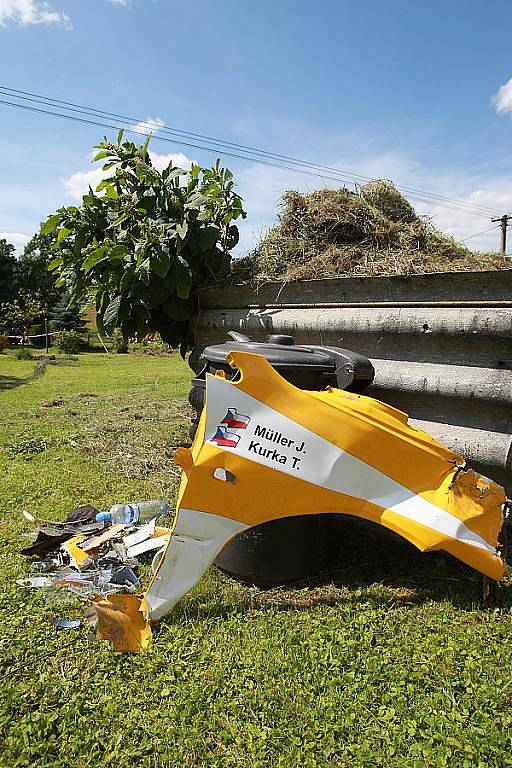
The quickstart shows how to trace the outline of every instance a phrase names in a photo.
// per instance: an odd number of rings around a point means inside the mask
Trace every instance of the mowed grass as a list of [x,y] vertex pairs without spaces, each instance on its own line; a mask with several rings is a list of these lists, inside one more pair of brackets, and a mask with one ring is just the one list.
[[390,549],[357,550],[357,539],[340,556],[348,563],[333,579],[291,589],[263,591],[238,584],[213,569],[156,629],[152,646],[141,655],[118,655],[84,629],[58,632],[50,623],[50,616],[80,616],[81,605],[71,599],[64,605],[16,585],[14,580],[31,572],[28,560],[19,554],[30,526],[20,514],[24,508],[45,519],[58,519],[75,506],[89,501],[102,509],[117,501],[166,496],[174,500],[178,478],[169,456],[187,432],[189,369],[179,358],[85,354],[69,365],[48,366],[45,375],[21,384],[34,365],[0,355],[0,575],[1,674],[0,693],[0,766],[56,767],[195,766],[272,766],[433,766],[511,766],[512,685],[511,662],[512,625],[510,588],[502,586],[484,606],[480,578],[451,560]]

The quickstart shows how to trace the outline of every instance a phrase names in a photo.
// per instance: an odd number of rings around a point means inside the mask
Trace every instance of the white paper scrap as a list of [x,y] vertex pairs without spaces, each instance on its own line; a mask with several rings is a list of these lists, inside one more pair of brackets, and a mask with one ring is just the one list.
[[147,524],[141,527],[133,533],[123,538],[123,544],[128,548],[140,543],[153,536],[155,531],[156,521],[156,517]]
[[170,533],[165,535],[146,539],[146,540],[127,549],[127,557],[134,557],[147,551],[160,548],[168,543],[170,537]]

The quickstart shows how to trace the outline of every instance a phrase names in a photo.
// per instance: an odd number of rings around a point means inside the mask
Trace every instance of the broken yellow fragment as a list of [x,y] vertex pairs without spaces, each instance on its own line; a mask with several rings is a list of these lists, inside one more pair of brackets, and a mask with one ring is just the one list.
[[112,594],[105,600],[97,597],[93,599],[92,607],[96,615],[96,634],[99,639],[110,640],[115,651],[126,652],[139,652],[148,646],[151,638],[151,629],[140,611],[141,597],[134,595]]
[[80,571],[89,560],[89,556],[79,545],[86,539],[86,535],[77,535],[65,541],[61,546],[61,549],[68,553],[71,559],[72,564],[76,565],[76,566]]

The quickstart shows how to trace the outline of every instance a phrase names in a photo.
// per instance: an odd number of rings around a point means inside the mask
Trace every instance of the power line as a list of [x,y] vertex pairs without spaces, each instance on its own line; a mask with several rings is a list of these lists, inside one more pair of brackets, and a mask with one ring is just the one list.
[[[15,103],[0,99],[0,104],[15,107],[29,111],[53,116],[85,124],[93,125],[118,131],[122,128],[127,132],[142,136],[146,138],[149,132],[139,131],[132,127],[128,128],[118,125],[114,125],[104,122],[82,118],[53,111],[38,108],[27,105]],[[198,149],[244,160],[254,160],[255,158],[188,142],[172,140],[163,136],[153,135],[154,139],[175,145]],[[257,161],[265,165],[295,172],[299,172],[307,175],[325,179],[327,178],[339,182],[339,178],[297,169],[274,163],[258,159]]]
[[[256,154],[268,158],[307,167],[319,171],[328,171],[332,174],[328,176],[324,173],[316,175],[332,179],[333,172],[344,183],[354,184],[356,179],[363,181],[371,181],[371,178],[354,172],[323,165],[298,158],[271,152],[242,144],[212,137],[207,135],[164,126],[158,126],[157,130],[168,135],[195,139],[201,141],[208,141],[223,147],[231,147],[247,153]],[[86,106],[61,99],[56,99],[31,92],[0,85],[0,92],[7,91],[16,98],[31,101],[47,106],[63,105],[66,110],[94,116],[113,118],[130,124],[148,122],[137,118]],[[433,200],[441,200],[470,209],[497,214],[497,209],[475,204],[464,200],[459,200],[437,193],[428,192],[424,190],[398,185],[400,189],[412,195],[417,195],[429,198]],[[203,148],[207,151],[217,151],[210,148],[198,147]],[[251,156],[249,160],[258,159]]]
[[[211,142],[222,147],[231,147],[244,152],[244,159],[246,153],[256,154],[268,158],[275,159],[296,165],[303,166],[319,171],[329,171],[331,175],[316,173],[315,175],[333,180],[332,173],[336,174],[336,178],[345,183],[354,184],[356,179],[367,182],[372,179],[357,173],[296,158],[229,141],[219,139],[203,134],[194,133],[164,126],[158,126],[157,131],[180,138],[182,137]],[[66,110],[94,116],[113,118],[131,124],[148,122],[138,118],[89,107],[72,102],[45,96],[0,85],[0,92],[7,91],[16,98],[31,101],[47,106],[63,105]],[[496,214],[498,210],[489,207],[455,199],[438,193],[431,193],[424,190],[398,185],[400,189],[414,196],[421,195],[418,199],[425,197],[434,200],[440,200],[466,208]],[[211,148],[201,147],[207,151],[218,151]],[[259,160],[251,156],[247,159]],[[240,157],[232,154],[231,156]]]
[[495,225],[488,228],[480,232],[475,233],[461,240],[461,242],[465,242],[470,239],[474,238],[478,236],[499,228],[499,227]]
[[[166,137],[157,135],[153,138],[175,145],[189,147],[241,159],[254,161],[269,166],[322,179],[325,183],[326,179],[340,183],[340,178],[321,173],[316,173],[309,171],[290,167],[249,156],[209,147],[188,142],[172,140]],[[84,124],[102,127],[119,131],[123,126],[61,113],[53,110],[48,110],[0,99],[0,104],[15,107],[32,112],[61,118]],[[487,215],[467,210],[448,203],[440,203],[441,206],[467,214],[487,218]],[[148,132],[139,131],[132,127],[124,127],[124,131],[147,138]],[[408,195],[412,198],[424,202],[432,202],[422,197],[414,195]]]
[[[157,134],[153,138],[175,145],[193,148],[212,153],[224,155],[239,159],[253,161],[264,165],[319,178],[323,180],[329,179],[331,181],[354,184],[355,182],[336,176],[311,171],[301,168],[296,168],[262,159],[248,154],[235,153],[218,147],[214,148],[205,145],[173,139]],[[0,99],[0,104],[17,108],[36,113],[48,115],[81,123],[111,129],[118,131],[122,128],[127,132],[146,137],[148,132],[140,131],[135,128],[117,125],[98,120],[94,120],[58,112],[53,109],[48,110],[36,107]],[[488,215],[463,208],[458,204],[446,201],[437,203],[443,207],[458,211],[466,214],[488,218]],[[414,194],[409,194],[409,198],[432,204],[433,200]],[[84,108],[80,114],[85,114],[95,116],[93,112],[89,113]],[[44,106],[53,106],[48,103]]]
[[[355,184],[355,181],[337,176],[314,172],[300,168],[295,168],[266,160],[247,154],[243,155],[219,148],[214,148],[180,140],[172,140],[166,137],[156,134],[155,139],[182,146],[190,147],[217,154],[222,154],[244,160],[254,161],[261,164],[315,177],[343,183]],[[78,117],[50,110],[42,109],[0,99],[0,103],[10,106],[19,108],[37,113],[45,114],[87,124],[118,130],[122,127],[128,132],[146,137],[149,131],[139,131],[134,127],[121,126]],[[472,215],[478,215],[486,219],[488,215],[468,210],[450,202],[439,204],[445,207]],[[409,194],[409,197],[423,202],[432,203],[432,201],[415,194]],[[80,114],[96,116],[94,112],[89,112],[84,108],[80,108]],[[44,102],[26,98],[27,101],[34,101],[45,106],[54,106]],[[147,121],[138,121],[143,123]]]

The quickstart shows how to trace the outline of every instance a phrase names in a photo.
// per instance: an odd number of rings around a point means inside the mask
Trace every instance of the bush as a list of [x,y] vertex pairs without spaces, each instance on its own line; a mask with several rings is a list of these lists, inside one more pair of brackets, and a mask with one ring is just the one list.
[[59,274],[59,283],[66,286],[72,303],[95,299],[98,331],[105,336],[119,326],[126,338],[136,336],[141,339],[150,333],[159,332],[166,343],[180,348],[183,355],[194,343],[193,320],[199,289],[227,279],[230,271],[231,251],[238,242],[239,234],[234,221],[245,215],[240,197],[235,191],[231,172],[221,167],[219,161],[210,169],[194,165],[187,171],[169,164],[162,172],[153,166],[148,148],[149,137],[143,146],[124,140],[121,130],[116,144],[104,139],[94,160],[106,162],[102,169],[110,174],[84,196],[80,205],[60,209],[45,222],[41,235],[51,235],[56,257],[48,266]]
[[28,348],[24,346],[20,346],[16,351],[15,355],[17,360],[32,360],[33,356],[31,352]]
[[125,354],[129,352],[128,341],[124,337],[122,332],[120,328],[116,328],[112,335],[112,351],[119,354]]
[[172,347],[164,341],[159,333],[154,333],[147,336],[143,341],[141,347],[142,354],[157,356],[168,354],[172,351]]
[[7,333],[0,333],[0,353],[2,352],[9,347],[9,338]]
[[76,331],[60,331],[55,334],[54,338],[60,350],[67,354],[73,354],[79,352],[83,345],[83,338]]

